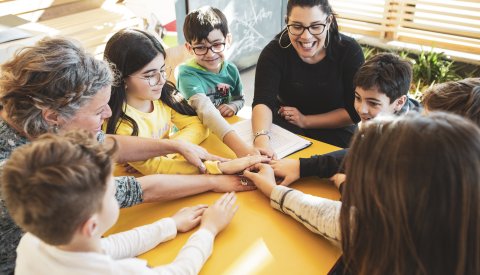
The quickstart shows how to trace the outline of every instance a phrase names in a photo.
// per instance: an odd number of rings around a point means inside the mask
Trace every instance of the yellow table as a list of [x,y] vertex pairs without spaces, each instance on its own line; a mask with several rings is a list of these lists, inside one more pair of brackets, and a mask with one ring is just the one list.
[[[199,274],[326,274],[340,255],[340,250],[322,237],[311,232],[292,218],[270,207],[269,199],[263,196],[259,190],[237,193],[238,198],[237,202],[240,207],[231,224],[216,237],[213,253]],[[120,232],[155,221],[161,218],[170,216],[183,207],[204,203],[211,204],[222,195],[211,192],[169,202],[144,204],[121,210],[118,222],[108,233]],[[195,230],[187,233],[181,233],[175,238],[138,257],[147,260],[149,265],[156,266],[172,262],[189,237]],[[327,181],[313,177],[300,180],[291,186],[306,193],[333,199],[339,199],[339,192]],[[336,147],[320,142],[312,140],[313,145],[288,157],[291,158],[308,157],[312,155],[334,151]],[[234,154],[212,134],[202,145],[211,152],[231,158]]]

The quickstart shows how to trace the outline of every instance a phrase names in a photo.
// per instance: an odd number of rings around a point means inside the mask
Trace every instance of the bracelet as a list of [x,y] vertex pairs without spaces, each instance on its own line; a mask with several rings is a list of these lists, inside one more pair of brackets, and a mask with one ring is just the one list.
[[262,130],[261,130],[257,132],[254,133],[254,136],[253,140],[254,142],[256,138],[263,135],[269,136],[268,137],[270,140],[271,138],[269,134],[269,131],[264,129]]

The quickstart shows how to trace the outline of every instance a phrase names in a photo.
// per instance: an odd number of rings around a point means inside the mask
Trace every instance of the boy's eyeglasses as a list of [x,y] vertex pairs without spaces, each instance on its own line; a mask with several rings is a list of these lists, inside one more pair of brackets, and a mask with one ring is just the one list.
[[[319,35],[323,33],[327,25],[327,24],[318,23],[305,27],[303,25],[297,24],[291,24],[287,25],[287,29],[290,34],[297,36],[299,36],[303,34],[305,30],[309,29],[308,30],[311,35]],[[328,19],[329,18],[325,19],[328,20]]]
[[151,75],[143,77],[142,76],[138,76],[130,75],[130,77],[132,77],[147,80],[148,83],[150,87],[153,87],[159,84],[162,79],[165,80],[167,80],[171,73],[171,68],[169,67],[165,67],[165,69],[156,72]]
[[205,46],[198,46],[192,47],[193,50],[196,55],[203,55],[207,54],[208,50],[210,50],[214,53],[219,53],[224,51],[225,47],[225,43],[215,43],[209,47]]

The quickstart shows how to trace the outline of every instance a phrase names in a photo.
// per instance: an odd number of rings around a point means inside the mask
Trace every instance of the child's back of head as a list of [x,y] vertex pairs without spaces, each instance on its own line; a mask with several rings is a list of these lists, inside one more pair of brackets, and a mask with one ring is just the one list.
[[183,30],[186,42],[191,43],[195,42],[199,42],[206,39],[212,30],[216,29],[220,30],[225,38],[229,32],[227,19],[223,13],[219,9],[208,6],[204,6],[189,13],[186,17],[184,23]]
[[43,241],[51,245],[61,245],[69,243],[78,227],[93,214],[100,210],[107,185],[107,180],[111,175],[111,157],[117,147],[107,148],[96,141],[92,134],[85,132],[70,132],[63,135],[45,134],[35,141],[14,151],[4,167],[3,174],[3,194],[10,213],[16,223],[25,230],[35,235]]
[[411,84],[412,74],[412,66],[410,62],[402,59],[398,56],[390,53],[380,53],[367,60],[359,69],[356,74],[353,81],[355,87],[359,87],[365,90],[375,89],[384,94],[390,99],[390,103],[404,95],[407,95]]
[[425,115],[410,113],[403,117],[385,121],[374,121],[368,124],[357,133],[352,143],[346,163],[347,180],[342,197],[341,223],[342,231],[342,244],[346,265],[352,269],[352,274],[476,274],[480,271],[480,196],[480,130],[471,122],[454,114],[436,113]]
[[423,96],[422,102],[426,109],[430,111],[445,111],[455,113],[471,120],[479,126],[480,126],[480,78],[470,78],[458,81],[452,81],[434,85],[425,92]]

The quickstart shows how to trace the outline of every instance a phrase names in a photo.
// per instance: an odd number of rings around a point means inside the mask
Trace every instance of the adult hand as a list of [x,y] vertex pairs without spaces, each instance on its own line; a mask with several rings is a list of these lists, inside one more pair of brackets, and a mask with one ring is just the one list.
[[175,221],[178,232],[186,232],[194,228],[200,223],[202,215],[206,209],[207,209],[208,205],[202,205],[204,204],[191,207],[187,207],[183,208],[173,215],[172,218]]
[[275,152],[271,146],[270,142],[270,138],[266,135],[261,135],[257,137],[256,137],[254,141],[254,146],[261,154],[269,157],[274,160],[277,159],[276,153]]
[[249,156],[228,161],[224,162],[220,162],[218,165],[223,174],[233,174],[241,172],[250,167],[258,163],[266,163],[270,162],[271,159],[266,156],[256,155],[254,156]]
[[287,121],[301,128],[305,128],[306,124],[306,116],[303,115],[297,108],[293,107],[286,106],[282,106],[279,110],[278,112],[280,116],[281,116]]
[[176,142],[177,153],[181,154],[188,162],[197,167],[198,167],[201,173],[206,173],[206,168],[202,161],[203,160],[212,160],[225,161],[229,159],[224,158],[214,155],[210,154],[207,150],[197,145],[189,143],[184,141],[178,140],[172,140],[172,142]]
[[233,116],[236,112],[236,107],[233,106],[228,104],[222,104],[217,107],[217,108],[223,117],[229,117]]
[[233,217],[238,209],[238,205],[235,205],[236,199],[235,193],[226,193],[211,206],[206,209],[202,217],[201,222],[201,228],[208,230],[215,236],[227,226],[231,221]]
[[277,177],[283,178],[283,179],[280,184],[281,185],[287,186],[289,185],[300,178],[300,161],[297,159],[281,159],[283,160],[279,160],[270,162],[270,164],[274,172]]
[[329,178],[334,184],[337,188],[338,190],[340,187],[340,185],[344,183],[346,178],[346,175],[342,173],[338,173]]
[[[259,163],[252,168],[244,171],[244,177],[245,177],[253,182],[257,188],[261,190],[269,199],[273,189],[276,185],[275,177],[274,172],[270,165]],[[251,172],[255,170],[257,172]]]
[[255,185],[249,183],[245,178],[241,176],[227,175],[210,175],[215,178],[211,179],[214,181],[214,186],[212,190],[213,192],[217,192],[222,193],[235,191],[234,192],[250,191],[256,189]]

